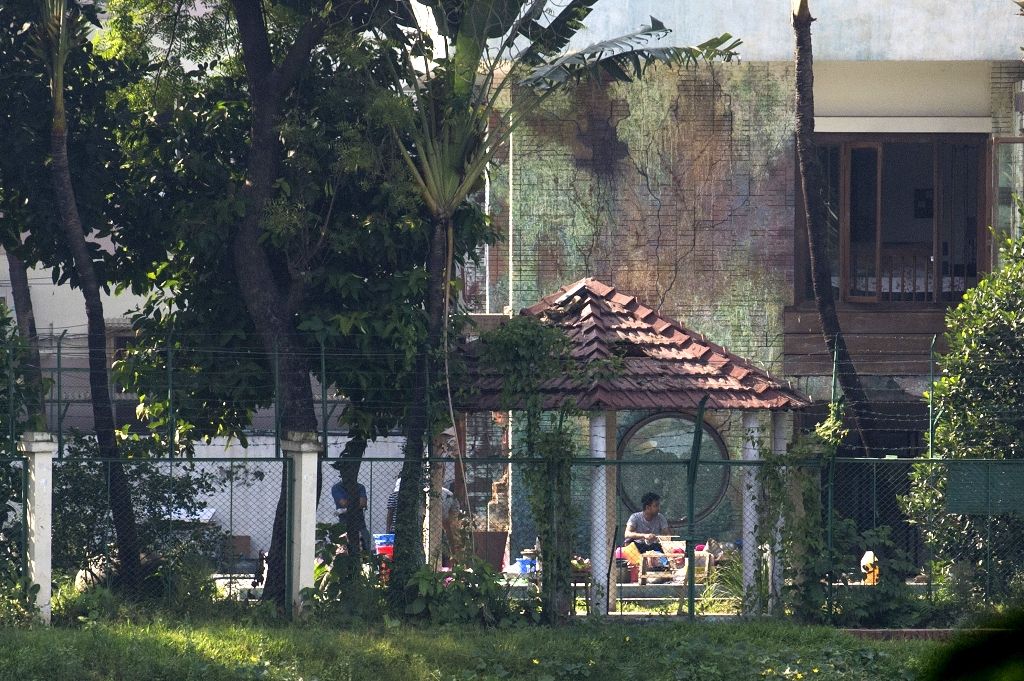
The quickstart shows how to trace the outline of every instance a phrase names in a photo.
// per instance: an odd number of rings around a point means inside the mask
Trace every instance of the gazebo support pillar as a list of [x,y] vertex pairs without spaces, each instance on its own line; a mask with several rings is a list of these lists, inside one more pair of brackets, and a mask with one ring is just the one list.
[[[758,511],[761,495],[761,486],[758,476],[758,468],[753,465],[744,465],[742,469],[742,492],[743,496],[742,513],[742,545],[741,549],[742,567],[742,578],[744,590],[744,609],[752,607],[759,608],[761,604],[756,604],[752,599],[756,585],[756,579],[760,551],[757,537]],[[748,411],[743,412],[742,421],[745,437],[742,452],[742,459],[746,462],[753,462],[760,459],[759,446],[761,438],[761,427],[757,412]]]
[[[615,520],[614,491],[616,487],[615,468],[611,465],[595,464],[591,472],[591,537],[590,544],[591,590],[590,595],[591,613],[595,615],[607,615],[610,603],[615,601],[616,579],[609,579],[611,554],[613,549]],[[595,411],[590,411],[590,456],[595,459],[612,460],[616,459],[616,413],[612,411]]]

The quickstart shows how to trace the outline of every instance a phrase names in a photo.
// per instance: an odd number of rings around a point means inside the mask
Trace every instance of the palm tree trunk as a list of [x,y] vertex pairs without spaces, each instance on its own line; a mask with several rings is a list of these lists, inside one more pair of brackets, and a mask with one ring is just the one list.
[[[62,102],[56,103],[51,140],[52,172],[56,201],[65,238],[72,254],[79,287],[84,297],[87,320],[87,338],[90,394],[94,425],[100,457],[114,460],[119,456],[115,435],[115,426],[109,389],[105,323],[100,289],[101,285],[96,273],[79,214],[68,161],[66,130]],[[120,462],[112,461],[109,466],[110,478],[110,506],[116,535],[121,583],[131,592],[136,592],[142,578],[139,549],[131,490]]]
[[25,340],[28,351],[28,361],[24,365],[24,372],[27,385],[27,407],[30,429],[37,431],[46,431],[47,423],[44,405],[45,393],[42,376],[39,343],[26,265],[13,251],[7,248],[6,253],[15,312],[20,335]]
[[423,507],[424,443],[429,434],[431,419],[431,397],[434,392],[433,360],[441,348],[444,323],[445,298],[448,294],[448,282],[444,281],[447,260],[448,232],[451,225],[450,216],[436,217],[432,223],[427,260],[428,283],[425,299],[427,322],[427,334],[417,360],[412,385],[411,403],[405,423],[405,441],[401,482],[395,518],[395,566],[389,582],[390,599],[393,605],[401,611],[406,603],[406,584],[424,562],[422,538]]
[[871,454],[869,403],[843,336],[832,289],[832,276],[827,247],[826,209],[823,200],[823,181],[814,139],[813,59],[811,33],[811,24],[814,20],[810,13],[806,0],[795,0],[793,12],[793,23],[796,39],[796,143],[799,169],[806,213],[807,237],[812,275],[812,288],[824,339],[830,354],[836,358],[838,381],[846,398],[852,423],[860,438],[866,456]]

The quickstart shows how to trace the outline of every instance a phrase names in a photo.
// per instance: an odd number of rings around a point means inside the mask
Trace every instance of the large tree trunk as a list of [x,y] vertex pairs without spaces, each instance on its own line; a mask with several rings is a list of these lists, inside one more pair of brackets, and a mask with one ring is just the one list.
[[[272,195],[282,153],[277,129],[283,99],[300,72],[308,63],[310,52],[322,36],[327,24],[318,17],[302,28],[282,64],[274,67],[262,4],[256,0],[233,0],[248,84],[251,113],[250,146],[245,190],[246,210],[232,242],[234,268],[243,301],[268,357],[276,357],[278,382],[277,402],[281,417],[280,426],[284,432],[316,432],[317,425],[310,378],[311,362],[302,352],[302,345],[294,323],[295,292],[288,288],[299,283],[281,284],[271,265],[269,256],[261,242],[263,210]],[[276,509],[263,598],[284,607],[286,599],[287,512],[289,480],[283,467],[280,494]]]
[[[109,389],[105,323],[101,295],[101,283],[97,276],[80,219],[68,161],[66,129],[62,100],[55,103],[54,121],[51,136],[52,175],[57,206],[65,238],[72,254],[79,287],[84,297],[87,320],[87,337],[90,395],[94,425],[100,456],[109,459],[115,459],[119,456],[115,435],[115,425]],[[120,581],[130,592],[136,592],[142,578],[139,551],[131,490],[120,462],[112,461],[109,466],[110,479],[109,483],[110,505],[117,541]],[[62,97],[62,93],[56,93],[55,97]]]
[[793,23],[796,39],[796,143],[800,176],[805,208],[813,293],[826,345],[837,362],[837,378],[845,396],[852,423],[859,436],[866,456],[871,454],[869,403],[843,337],[832,290],[832,276],[827,247],[827,230],[826,209],[823,199],[823,181],[814,140],[813,64],[811,33],[812,17],[806,0],[793,0]]
[[[254,324],[259,331],[265,353],[276,362],[277,390],[275,398],[280,415],[280,426],[283,435],[289,432],[316,432],[317,426],[310,377],[309,357],[305,357],[286,302],[282,298],[275,283],[267,255],[258,241],[259,221],[264,201],[251,205],[234,242],[234,264],[244,303]],[[290,481],[286,469],[282,466],[280,494],[275,512],[263,598],[283,608],[286,602],[287,570],[286,566],[288,530],[287,525]],[[255,174],[259,176],[262,163],[259,159],[264,155],[254,144],[253,156],[256,160]]]
[[402,611],[406,603],[406,584],[424,563],[422,535],[423,509],[424,444],[430,430],[431,400],[435,385],[433,367],[443,337],[445,301],[449,291],[445,276],[450,218],[440,217],[433,221],[427,255],[428,286],[425,298],[427,321],[427,334],[417,360],[412,385],[411,403],[405,422],[404,460],[395,521],[395,559],[389,588],[392,605]]
[[[281,413],[281,431],[288,432],[315,432],[317,428],[311,388],[309,368],[297,354],[298,346],[290,343],[280,343],[276,348],[279,364],[279,393],[276,397]],[[276,507],[268,556],[267,574],[263,592],[263,599],[275,603],[280,609],[285,607],[287,595],[287,563],[288,513],[290,481],[287,468],[282,466],[280,493]],[[276,351],[273,341],[268,339],[263,345],[270,345],[269,353]],[[254,316],[254,323],[260,323]]]
[[44,404],[45,393],[42,376],[39,343],[26,265],[12,250],[6,249],[15,312],[20,335],[25,340],[28,351],[28,360],[24,365],[24,373],[27,384],[27,405],[29,428],[41,432],[47,430],[47,422]]

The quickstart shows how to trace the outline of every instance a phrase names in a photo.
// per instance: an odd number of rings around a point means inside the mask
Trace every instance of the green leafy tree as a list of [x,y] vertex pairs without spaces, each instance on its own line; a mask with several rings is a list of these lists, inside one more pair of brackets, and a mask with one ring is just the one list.
[[[941,375],[932,388],[936,414],[931,453],[937,459],[981,459],[1024,460],[1024,345],[1020,342],[1024,329],[1024,239],[1007,239],[1000,247],[1000,268],[983,278],[975,287],[966,292],[961,303],[949,311],[946,318],[948,351],[939,359]],[[910,494],[902,500],[904,511],[921,527],[926,541],[939,559],[953,563],[952,580],[960,582],[959,594],[979,599],[1001,597],[1024,598],[1024,521],[1019,514],[972,515],[950,514],[946,509],[950,465],[926,462],[915,466]],[[985,495],[983,486],[967,493]],[[1024,214],[1024,206],[1018,201],[1018,210]]]
[[[317,418],[309,378],[311,373],[350,402],[340,418],[352,437],[343,454],[349,465],[338,465],[344,482],[354,485],[367,441],[392,430],[403,413],[414,356],[426,327],[423,314],[425,241],[420,206],[389,132],[374,117],[388,112],[370,100],[367,76],[383,67],[378,46],[360,38],[345,21],[333,21],[295,79],[276,123],[277,158],[272,191],[261,214],[259,247],[272,271],[271,284],[284,294],[291,341],[269,333],[247,305],[239,271],[234,242],[223,237],[234,233],[246,209],[247,170],[240,161],[253,151],[251,120],[255,104],[242,61],[230,58],[204,65],[177,80],[174,108],[161,108],[165,90],[157,97],[136,93],[136,101],[146,105],[138,123],[127,130],[122,141],[131,155],[129,193],[121,196],[127,228],[119,237],[133,277],[123,284],[148,298],[133,321],[138,335],[119,368],[122,382],[139,392],[141,413],[161,447],[187,454],[191,441],[221,435],[244,437],[255,410],[273,404],[275,381],[280,387],[281,423],[283,430],[315,430]],[[467,204],[457,213],[456,262],[490,237],[480,208]],[[279,601],[283,597],[284,509],[282,498],[277,516],[266,595]],[[273,35],[288,34],[306,25],[304,15],[271,6],[266,17]],[[305,402],[294,402],[286,383],[299,381]],[[173,415],[168,392],[168,376],[173,383]]]
[[[94,427],[102,457],[116,458],[118,453],[110,395],[102,294],[109,281],[108,259],[96,241],[112,234],[109,209],[120,164],[113,133],[119,111],[105,99],[114,84],[132,76],[132,70],[94,55],[88,38],[89,24],[97,22],[96,8],[62,0],[16,0],[3,5],[3,48],[7,57],[0,66],[0,77],[6,82],[0,100],[0,110],[16,134],[5,135],[2,168],[3,234],[6,245],[12,245],[27,262],[41,262],[54,268],[57,282],[69,282],[82,292],[86,309],[90,397]],[[117,530],[120,566],[129,575],[125,585],[131,587],[140,576],[131,494],[120,465],[111,466],[112,493],[110,504]],[[80,181],[84,177],[98,178],[93,183]],[[21,245],[21,234],[27,231],[28,237]]]

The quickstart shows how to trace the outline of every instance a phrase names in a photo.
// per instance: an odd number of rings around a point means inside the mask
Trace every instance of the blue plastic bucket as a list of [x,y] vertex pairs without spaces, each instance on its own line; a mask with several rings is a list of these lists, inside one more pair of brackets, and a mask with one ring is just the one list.
[[536,560],[528,558],[520,558],[516,561],[518,565],[520,573],[527,573],[536,571]]

